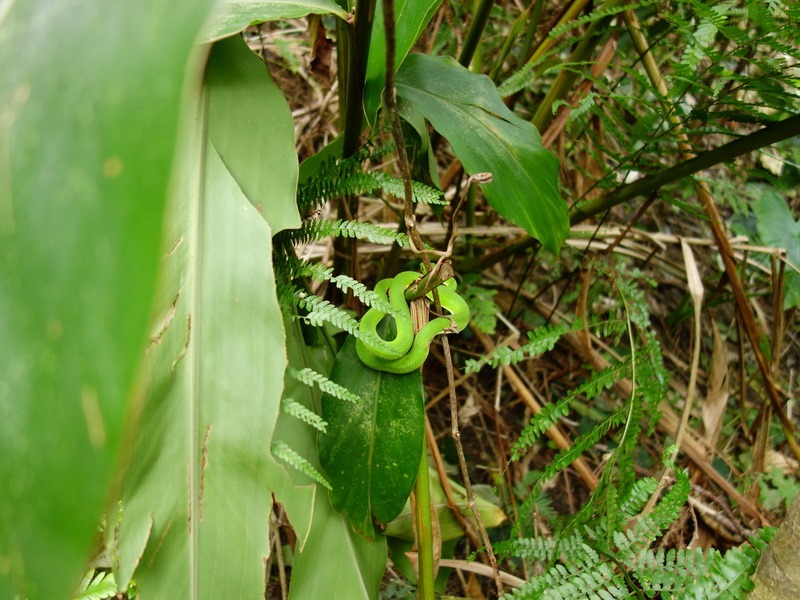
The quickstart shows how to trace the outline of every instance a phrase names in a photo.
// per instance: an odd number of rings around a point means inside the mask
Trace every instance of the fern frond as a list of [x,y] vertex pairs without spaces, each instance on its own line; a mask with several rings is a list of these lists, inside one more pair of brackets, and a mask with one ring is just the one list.
[[405,314],[400,312],[384,297],[380,296],[360,282],[344,274],[333,275],[333,269],[319,263],[304,263],[298,271],[299,275],[308,277],[314,280],[321,281],[328,280],[333,283],[344,293],[352,291],[354,296],[367,306],[374,307],[383,312],[392,316],[396,319],[409,317]]
[[555,403],[550,403],[544,406],[541,412],[533,416],[530,422],[523,430],[511,450],[511,461],[519,460],[522,456],[545,431],[568,413],[570,404],[577,398],[584,395],[590,398],[609,388],[620,379],[627,377],[632,362],[628,359],[593,374],[589,380],[569,392],[567,396]]
[[303,244],[329,237],[340,237],[364,239],[376,244],[387,244],[396,243],[403,247],[408,245],[408,235],[370,223],[357,221],[316,219],[312,219],[303,223],[300,228],[288,231],[287,236],[293,244]]
[[497,290],[484,288],[477,285],[471,285],[465,287],[462,296],[470,309],[470,322],[481,331],[489,335],[494,335],[497,321],[497,314],[500,310],[493,298],[497,294]]
[[93,570],[86,574],[79,585],[76,593],[73,597],[73,600],[108,600],[116,597],[117,591],[116,581],[112,572]]
[[587,449],[595,445],[608,431],[624,422],[627,415],[627,407],[622,407],[596,425],[593,429],[576,439],[570,447],[561,450],[546,467],[534,483],[529,495],[520,508],[520,518],[515,526],[516,530],[522,525],[522,521],[529,515],[531,506],[544,484],[550,480],[580,457]]
[[[367,150],[363,149],[351,157],[344,159],[339,158],[326,161],[320,168],[319,173],[298,187],[298,207],[303,215],[331,200],[343,197],[371,193],[376,190],[397,197],[404,197],[404,180],[379,171],[362,171],[362,163],[367,159],[375,160],[389,151],[387,146],[382,149],[371,153]],[[447,204],[441,191],[419,182],[412,182],[412,200],[417,203],[430,204]]]
[[477,373],[485,364],[490,364],[495,368],[501,364],[505,366],[518,363],[527,357],[534,357],[551,350],[563,334],[569,331],[570,327],[564,324],[553,325],[540,327],[528,333],[529,342],[516,349],[505,347],[499,347],[477,360],[467,360],[465,368],[465,373]]
[[591,599],[610,598],[627,598],[629,591],[622,576],[607,562],[601,562],[594,558],[587,556],[587,558],[567,565],[557,564],[540,575],[503,598],[509,599],[530,600],[545,598],[569,600],[579,598]]
[[310,325],[319,326],[326,322],[330,323],[372,346],[385,347],[386,342],[379,336],[373,333],[359,330],[359,322],[343,310],[335,306],[328,301],[314,295],[306,295],[301,293],[292,299],[299,307],[308,311],[302,318]]
[[310,462],[295,451],[282,441],[275,441],[270,448],[273,455],[306,475],[327,489],[332,490],[330,483],[326,479]]
[[288,373],[295,379],[311,387],[316,386],[322,391],[335,398],[353,403],[360,402],[360,397],[344,387],[332,381],[325,376],[307,367],[299,371],[289,367]]
[[281,402],[283,412],[306,423],[318,431],[323,433],[327,433],[327,423],[318,415],[293,399],[286,397]]
[[619,506],[619,510],[623,520],[628,521],[638,514],[646,504],[650,497],[658,486],[657,481],[651,477],[645,477],[636,481],[625,498],[621,502]]
[[[412,200],[416,203],[426,204],[447,205],[449,202],[445,199],[442,191],[417,181],[412,181]],[[404,182],[402,178],[392,176],[376,171],[375,175],[378,188],[386,194],[399,198],[403,198],[405,194]]]
[[659,0],[645,0],[638,2],[632,2],[621,5],[607,7],[604,3],[588,14],[582,16],[571,20],[558,27],[551,29],[547,36],[553,39],[557,38],[572,30],[601,19],[615,16],[627,10],[634,10],[655,4]]

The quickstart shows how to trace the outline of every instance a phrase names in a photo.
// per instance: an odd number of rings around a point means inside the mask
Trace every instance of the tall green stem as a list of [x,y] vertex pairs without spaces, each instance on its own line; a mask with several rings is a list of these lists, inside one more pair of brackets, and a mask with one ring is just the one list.
[[463,66],[468,68],[475,53],[488,20],[489,15],[494,3],[493,0],[479,0],[477,8],[473,16],[465,41],[458,58],[458,62]]
[[[363,96],[371,33],[375,10],[375,0],[357,0],[354,23],[341,24],[338,29],[339,39],[339,98],[344,116],[341,123],[343,135],[343,157],[350,157],[359,149],[363,120]],[[337,271],[355,274],[355,260],[356,251],[355,240],[347,238],[337,238],[334,242],[335,252],[334,267]],[[340,200],[337,215],[339,219],[356,219],[358,211],[358,197],[353,197]]]
[[359,146],[363,120],[363,95],[371,35],[375,11],[375,0],[357,0],[354,25],[347,25],[347,71],[344,75],[345,81],[340,81],[340,86],[343,82],[346,88],[344,109],[345,113],[343,136],[343,154],[345,158],[355,153]]
[[418,556],[418,599],[423,600],[434,600],[434,582],[433,529],[431,515],[432,510],[427,455],[427,442],[423,437],[423,450],[418,474],[414,489],[415,499],[415,520],[417,536]]

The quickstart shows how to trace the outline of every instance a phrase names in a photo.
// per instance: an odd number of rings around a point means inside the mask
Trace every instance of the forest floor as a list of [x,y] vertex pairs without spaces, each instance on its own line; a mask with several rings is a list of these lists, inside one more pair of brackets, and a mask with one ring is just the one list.
[[[780,523],[790,501],[800,488],[798,466],[765,394],[710,227],[702,217],[692,218],[673,204],[656,202],[641,212],[621,204],[601,223],[574,226],[559,257],[530,251],[517,252],[478,271],[455,268],[463,286],[473,286],[472,302],[484,306],[473,318],[472,327],[451,340],[457,367],[498,347],[517,348],[527,340],[525,333],[545,324],[573,324],[578,317],[587,323],[619,318],[624,308],[615,287],[617,279],[634,281],[649,314],[650,331],[657,337],[669,379],[667,392],[659,405],[660,418],[640,433],[635,468],[639,476],[661,477],[661,457],[680,429],[682,441],[677,463],[689,471],[692,489],[686,508],[658,543],[663,548],[702,547],[724,550],[743,543],[759,528]],[[608,415],[632,389],[630,380],[621,380],[590,398],[576,400],[570,413],[517,461],[509,462],[510,451],[526,423],[541,407],[568,394],[611,358],[624,356],[631,349],[624,341],[597,337],[587,329],[564,335],[552,350],[518,364],[466,375],[456,372],[460,435],[472,480],[509,518],[490,532],[493,539],[505,538],[533,477],[544,469],[562,447]],[[298,152],[302,160],[321,149],[339,133],[335,54],[322,36],[312,64],[305,20],[279,30],[267,25],[249,30],[249,44],[268,59],[271,72],[293,108]],[[784,272],[775,249],[754,245],[742,234],[729,237],[769,360],[773,378],[788,398],[794,397],[800,376],[800,340],[797,311],[782,311],[780,303]],[[545,536],[559,526],[559,516],[577,513],[596,484],[615,442],[610,436],[583,453],[581,468],[568,468],[549,483],[536,511],[532,529]],[[452,478],[459,481],[442,347],[434,344],[424,371],[431,439]],[[479,203],[474,226],[461,230],[463,256],[480,260],[517,240],[525,232],[500,220]],[[448,593],[469,598],[491,597],[491,579],[460,570],[449,578]],[[363,197],[359,219],[396,227],[396,201]],[[361,247],[360,279],[371,286],[378,277],[390,248],[366,244]],[[416,211],[421,235],[431,244],[441,243],[445,230],[434,211],[422,206]],[[585,169],[562,173],[563,186],[590,186],[591,158],[587,153]],[[331,262],[334,245],[321,243],[304,249],[305,256]],[[388,576],[384,597],[403,597],[404,583],[399,573],[394,581]],[[731,209],[721,207],[732,231],[746,232],[746,226]],[[519,562],[504,562],[500,568],[524,579],[528,574]],[[443,174],[454,162],[445,146],[438,157]],[[474,548],[462,539],[453,555],[463,560]],[[703,173],[709,179],[726,177],[726,166]],[[796,424],[800,409],[791,400],[787,415]],[[787,197],[795,215],[800,207],[800,193]],[[700,312],[701,337],[694,336],[695,310]],[[768,155],[748,159],[769,170]],[[452,182],[444,195],[452,197],[458,178],[444,178]],[[687,423],[681,426],[681,412],[691,402]],[[703,289],[691,284],[695,272]],[[699,363],[692,362],[699,343]],[[550,148],[559,155],[558,140]]]

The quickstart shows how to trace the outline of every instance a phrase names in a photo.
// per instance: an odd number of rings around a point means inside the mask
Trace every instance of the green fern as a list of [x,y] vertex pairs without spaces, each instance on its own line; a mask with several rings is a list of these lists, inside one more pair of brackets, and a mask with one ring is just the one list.
[[527,357],[534,357],[542,354],[552,349],[563,334],[569,331],[570,327],[563,324],[558,324],[539,328],[528,333],[529,342],[516,349],[505,347],[498,347],[493,351],[477,360],[468,360],[465,366],[465,373],[476,373],[484,366],[488,364],[495,368],[500,365],[517,364]]
[[273,455],[306,475],[313,480],[327,489],[331,491],[331,485],[325,478],[310,462],[295,451],[282,441],[277,441],[272,444],[271,449]]
[[[397,197],[404,197],[404,183],[402,179],[377,171],[364,171],[361,166],[366,159],[375,160],[392,150],[392,146],[386,146],[382,148],[370,151],[366,146],[353,156],[345,159],[339,158],[330,159],[323,163],[317,174],[299,186],[297,198],[298,207],[302,214],[307,214],[328,201],[344,197],[369,193],[379,189],[386,194]],[[419,182],[412,182],[412,198],[414,202],[429,204],[447,204],[441,191]]]
[[284,397],[281,402],[283,412],[304,422],[312,427],[316,430],[322,433],[327,433],[327,423],[321,417],[298,402],[290,398]]
[[288,373],[295,379],[311,387],[316,386],[323,392],[335,398],[353,403],[359,402],[360,398],[349,390],[338,384],[332,381],[323,375],[314,371],[310,368],[305,368],[299,371],[290,367]]
[[590,398],[609,388],[620,379],[627,377],[631,366],[631,360],[626,360],[611,366],[604,370],[593,374],[588,381],[570,391],[567,396],[555,403],[550,403],[544,406],[541,412],[535,415],[522,431],[511,449],[511,460],[515,461],[520,459],[523,455],[543,433],[561,418],[566,416],[573,401],[582,396]]
[[459,291],[470,309],[470,323],[481,331],[489,335],[494,335],[497,321],[497,314],[501,311],[494,300],[497,290],[484,288],[475,284],[471,285],[463,286],[463,292],[459,288]]
[[322,220],[307,220],[299,229],[287,231],[287,238],[294,244],[301,244],[331,236],[338,237],[364,239],[377,244],[388,244],[395,243],[404,247],[408,245],[408,239],[406,235],[374,224],[356,221],[336,220]]
[[84,576],[78,587],[78,592],[73,596],[73,600],[105,600],[115,598],[117,594],[117,588],[115,579],[113,573],[109,571],[92,570]]
[[291,302],[295,303],[298,307],[307,311],[301,318],[309,325],[318,327],[327,322],[373,346],[385,347],[386,342],[380,336],[368,331],[360,331],[359,322],[345,311],[335,306],[328,301],[317,296],[299,293],[291,296]]

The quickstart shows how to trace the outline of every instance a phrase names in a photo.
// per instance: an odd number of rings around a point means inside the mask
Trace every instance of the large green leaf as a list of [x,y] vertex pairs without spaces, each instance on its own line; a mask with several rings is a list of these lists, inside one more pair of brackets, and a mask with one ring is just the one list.
[[800,305],[800,274],[797,270],[800,266],[800,221],[795,219],[785,199],[773,190],[765,189],[761,198],[753,206],[757,221],[758,232],[762,242],[766,245],[786,249],[787,257],[790,264],[786,269],[784,304],[786,309]]
[[[276,499],[282,504],[288,515],[297,538],[292,566],[290,599],[325,598],[331,595],[331,590],[336,590],[336,596],[350,600],[367,600],[378,597],[379,586],[385,570],[387,558],[386,543],[381,535],[370,543],[351,530],[345,517],[332,508],[327,490],[316,484],[297,470],[289,469],[288,476],[293,482],[274,485]],[[279,418],[274,438],[283,441],[318,469],[320,465],[317,456],[316,433],[310,426],[282,413]],[[333,362],[332,358],[323,365],[312,358],[312,348],[306,347],[299,323],[287,324],[287,352],[290,366],[298,370],[309,367],[320,373],[328,373]],[[307,408],[319,413],[320,395],[318,388],[311,388],[287,375],[283,394],[302,404]]]
[[333,0],[287,0],[283,1],[267,0],[226,0],[206,26],[201,39],[208,41],[215,41],[236,34],[248,26],[266,21],[284,18],[296,18],[303,17],[309,14],[334,14],[342,18],[347,18],[347,13]]
[[[382,93],[385,88],[386,68],[386,41],[382,2],[377,2],[371,37],[365,83],[364,98],[364,109],[368,124],[373,125],[382,101]],[[395,19],[395,70],[400,67],[409,52],[441,4],[441,0],[399,0],[394,3]]]
[[331,380],[343,385],[361,398],[359,403],[348,403],[325,394],[322,399],[322,417],[328,424],[328,433],[319,436],[320,459],[332,485],[331,500],[334,507],[348,517],[355,531],[370,539],[374,537],[373,518],[387,524],[400,513],[412,489],[420,463],[424,434],[424,403],[421,376],[418,370],[402,376],[373,370],[361,364],[355,350],[355,340],[351,335],[338,353],[330,375]]
[[542,146],[540,135],[531,124],[519,118],[505,106],[494,85],[488,77],[470,72],[451,58],[412,54],[405,61],[397,73],[396,84],[398,96],[414,105],[450,143],[468,173],[492,172],[494,181],[481,186],[490,204],[503,216],[539,240],[548,250],[557,253],[567,234],[569,226],[567,206],[560,196],[557,177],[558,163],[556,158]]
[[[277,417],[286,362],[283,329],[271,264],[271,227],[254,206],[261,202],[269,213],[289,214],[295,201],[287,183],[297,180],[296,162],[275,178],[273,192],[251,199],[235,175],[294,154],[292,122],[287,103],[277,94],[264,94],[263,86],[273,86],[266,67],[250,68],[260,63],[240,38],[229,38],[214,46],[210,56],[202,102],[177,175],[179,184],[169,221],[162,279],[157,305],[160,311],[146,358],[149,382],[123,501],[118,582],[124,587],[134,571],[143,598],[255,598],[264,596],[264,562],[269,553],[270,472],[279,468],[270,457],[269,444]],[[231,146],[222,158],[214,140],[215,119],[229,120],[231,111],[242,111],[262,145]]]
[[187,71],[198,74],[198,56],[191,57],[193,43],[212,1],[139,2],[134,10],[126,3],[80,0],[63,3],[40,0],[0,3],[0,313],[0,563],[0,598],[64,598],[75,588],[89,554],[120,447],[126,405],[144,344],[159,255],[164,208],[177,130],[180,97]]
[[351,530],[346,519],[332,508],[324,491],[316,496],[311,532],[302,551],[295,553],[292,569],[292,577],[289,600],[302,600],[322,598],[340,598],[350,600],[378,600],[381,581],[386,568],[387,556],[386,538],[378,533],[373,540],[367,540]]

